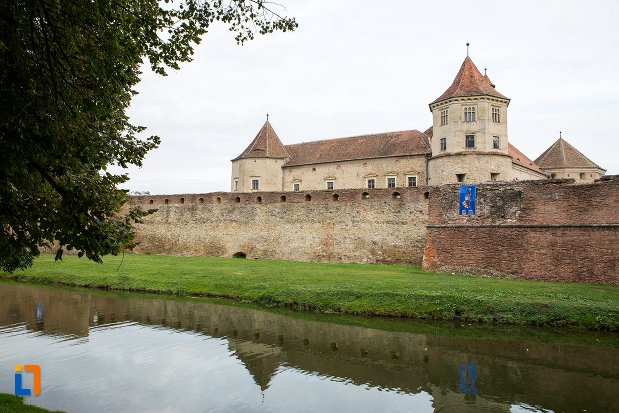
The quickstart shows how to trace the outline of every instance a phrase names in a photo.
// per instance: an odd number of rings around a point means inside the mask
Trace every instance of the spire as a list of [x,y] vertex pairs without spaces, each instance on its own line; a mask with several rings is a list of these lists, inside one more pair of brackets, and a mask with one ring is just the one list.
[[262,127],[254,139],[241,155],[232,160],[236,160],[248,158],[285,158],[289,156],[279,138],[269,122],[267,113],[267,119]]
[[494,89],[494,86],[487,75],[482,75],[477,68],[469,56],[467,55],[451,86],[438,98],[432,102],[432,104],[455,97],[482,96],[491,96],[503,99],[510,100]]

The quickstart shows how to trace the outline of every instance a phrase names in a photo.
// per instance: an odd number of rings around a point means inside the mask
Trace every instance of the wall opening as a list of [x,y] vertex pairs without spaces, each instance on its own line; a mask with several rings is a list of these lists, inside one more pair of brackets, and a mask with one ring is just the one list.
[[465,180],[465,178],[466,174],[456,174],[457,182],[464,182]]
[[241,199],[240,201],[240,197],[235,197],[235,203],[240,203]]
[[429,192],[427,191],[425,192],[424,193],[424,199],[429,199]]
[[180,204],[184,204],[185,200],[182,196],[179,200]]
[[256,199],[257,203],[262,203],[262,197],[260,196],[259,195]]
[[306,196],[305,194],[305,201],[310,202],[312,198],[311,195],[307,194]]
[[200,197],[202,198],[199,198],[199,203],[204,203],[204,198]]
[[149,202],[149,204],[154,204],[154,200],[152,199],[150,199]]
[[363,192],[362,195],[362,199],[369,199],[369,193],[367,192]]
[[393,192],[392,195],[392,199],[397,200],[395,199],[399,199],[401,198],[401,194],[398,192]]
[[237,258],[246,259],[247,255],[246,253],[242,252],[235,252],[232,257],[235,258]]
[[221,203],[222,201],[221,197],[217,197],[216,200],[217,203]]
[[280,198],[280,202],[286,202],[287,198],[285,195],[282,195]]
[[585,180],[586,178],[586,174],[584,173],[580,173],[580,178],[581,180]]
[[499,178],[500,174],[498,173],[493,173],[489,174],[491,175],[491,181],[495,181],[499,180]]
[[165,198],[167,199],[164,199],[164,204],[169,204],[169,199]]
[[338,195],[340,194],[333,194],[332,198],[334,202],[335,201],[339,201],[340,196]]

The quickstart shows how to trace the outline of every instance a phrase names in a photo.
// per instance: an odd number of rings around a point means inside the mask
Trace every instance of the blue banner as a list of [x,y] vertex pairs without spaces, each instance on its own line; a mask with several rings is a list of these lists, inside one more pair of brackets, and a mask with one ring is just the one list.
[[460,186],[459,191],[459,215],[465,214],[466,215],[476,215],[476,186]]

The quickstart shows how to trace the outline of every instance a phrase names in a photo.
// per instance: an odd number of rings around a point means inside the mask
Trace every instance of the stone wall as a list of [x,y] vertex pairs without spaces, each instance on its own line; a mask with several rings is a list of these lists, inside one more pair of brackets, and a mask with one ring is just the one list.
[[186,194],[132,197],[130,203],[159,209],[137,228],[137,252],[176,255],[201,255],[231,257],[238,252],[253,258],[332,262],[406,263],[422,264],[429,269],[471,271],[492,274],[502,273],[519,278],[555,281],[619,284],[619,177],[609,177],[595,183],[575,185],[572,180],[556,180],[479,184],[477,216],[458,216],[458,185],[393,189],[280,192]]
[[421,263],[426,236],[427,210],[426,188],[398,188],[394,190],[383,189],[328,191],[187,194],[175,195],[132,197],[131,203],[150,208],[158,208],[158,212],[146,218],[145,222],[137,227],[137,252],[176,255],[202,255],[230,257],[237,253],[244,253],[249,258],[258,258],[334,262],[407,263]]
[[612,284],[619,285],[619,179],[608,179],[589,184],[574,185],[572,180],[533,181],[517,183],[477,185],[477,216],[458,216],[458,186],[450,185],[434,188],[431,192],[429,206],[428,235],[423,262],[425,269],[467,269],[500,271],[523,278],[553,281],[568,281]]

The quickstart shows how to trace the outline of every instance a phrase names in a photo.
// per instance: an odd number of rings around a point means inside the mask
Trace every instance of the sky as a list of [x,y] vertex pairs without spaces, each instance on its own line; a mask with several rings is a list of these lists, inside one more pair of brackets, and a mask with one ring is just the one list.
[[297,31],[260,36],[240,47],[224,24],[214,24],[195,51],[194,60],[163,78],[145,69],[128,113],[133,123],[148,127],[146,133],[161,136],[161,145],[147,155],[141,168],[129,167],[130,181],[122,186],[133,191],[148,191],[152,194],[196,193],[230,190],[231,160],[247,147],[268,117],[283,144],[412,129],[425,130],[433,124],[428,104],[448,89],[466,56],[466,42],[470,42],[469,55],[482,73],[485,67],[497,90],[511,99],[508,111],[508,140],[533,160],[558,139],[561,130],[563,138],[611,174],[619,174],[619,82],[617,74],[619,66],[619,1],[613,0],[570,1],[455,1],[277,0],[284,8],[273,7],[282,14],[295,17],[299,25]]

